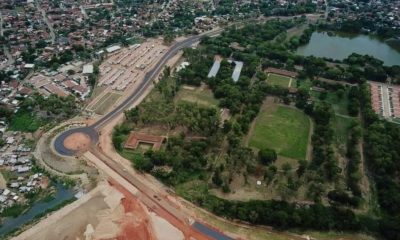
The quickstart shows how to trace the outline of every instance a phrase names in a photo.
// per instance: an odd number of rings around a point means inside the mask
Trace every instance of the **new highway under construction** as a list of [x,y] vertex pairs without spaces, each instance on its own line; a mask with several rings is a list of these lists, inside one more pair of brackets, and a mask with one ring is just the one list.
[[[167,62],[181,50],[192,45],[200,40],[204,36],[213,36],[218,34],[222,31],[219,29],[200,35],[189,37],[182,41],[178,42],[171,46],[159,60],[154,67],[145,74],[143,79],[135,90],[124,100],[116,107],[92,124],[88,126],[68,129],[57,136],[53,142],[55,151],[59,154],[68,157],[81,154],[98,168],[105,172],[115,181],[122,185],[129,184],[139,191],[135,196],[150,209],[160,216],[164,218],[177,228],[182,231],[186,239],[206,239],[231,240],[232,238],[209,226],[196,220],[186,212],[179,208],[166,197],[164,192],[162,194],[146,185],[142,178],[128,172],[124,166],[112,159],[98,147],[99,136],[103,127],[104,127],[117,117],[123,114],[124,110],[128,109],[135,103],[142,99]],[[71,148],[64,142],[75,135],[83,135],[90,139],[87,149],[77,149]]]

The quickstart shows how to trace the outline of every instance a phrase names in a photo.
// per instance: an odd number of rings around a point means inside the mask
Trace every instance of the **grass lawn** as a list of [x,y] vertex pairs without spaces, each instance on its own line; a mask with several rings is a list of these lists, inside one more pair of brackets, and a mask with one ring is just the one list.
[[123,150],[119,152],[121,156],[131,161],[134,161],[134,159],[139,158],[143,158],[143,156],[141,152],[136,150],[137,151],[132,150],[124,149]]
[[[298,83],[298,87],[300,90],[300,88],[308,90],[312,87],[312,83],[311,80],[307,79],[305,80],[301,80],[297,81]],[[293,87],[293,84],[292,85]]]
[[343,144],[347,143],[347,139],[350,126],[351,126],[354,121],[360,121],[356,118],[349,118],[341,116],[336,115],[333,124],[334,124],[333,127],[335,130],[335,136],[338,143],[343,143]]
[[276,150],[278,154],[288,158],[299,159],[305,159],[307,149],[310,124],[309,119],[302,111],[284,106],[278,106],[270,106],[260,113],[256,120],[256,121],[252,135],[249,141],[249,146],[259,149],[267,147]]
[[10,130],[14,131],[29,132],[33,132],[37,130],[40,127],[46,124],[46,122],[45,121],[38,118],[30,113],[22,111],[18,111],[13,117],[10,123]]
[[303,34],[304,30],[305,30],[309,27],[305,24],[303,25],[297,26],[287,30],[287,37],[286,39],[287,41],[291,39],[292,37],[297,36],[301,36]]
[[210,89],[206,89],[196,88],[194,90],[184,89],[186,88],[181,88],[176,97],[177,101],[186,101],[195,103],[206,106],[218,106],[218,100],[214,98],[212,91]]
[[[271,73],[269,73],[267,79],[267,84],[272,85],[276,85],[287,88],[290,87],[289,85],[290,81],[290,78],[285,76],[275,74]],[[294,86],[295,88],[296,84],[296,83],[292,81],[291,86]]]
[[122,96],[120,94],[112,93],[108,93],[102,97],[93,107],[95,113],[100,114],[105,114],[110,107]]

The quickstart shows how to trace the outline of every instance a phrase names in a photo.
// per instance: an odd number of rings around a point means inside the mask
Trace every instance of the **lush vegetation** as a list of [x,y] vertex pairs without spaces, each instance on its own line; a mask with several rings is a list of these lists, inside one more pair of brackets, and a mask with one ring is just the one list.
[[32,132],[36,131],[40,127],[52,122],[57,122],[61,120],[69,118],[77,113],[78,109],[75,100],[74,96],[69,96],[65,98],[59,97],[55,95],[52,95],[47,98],[45,98],[39,94],[35,94],[25,99],[24,99],[20,106],[20,109],[14,114],[10,113],[5,115],[6,119],[10,124],[10,129],[15,131]]
[[400,129],[398,125],[380,120],[372,110],[368,84],[362,84],[360,91],[360,98],[362,105],[362,112],[364,120],[364,147],[365,155],[367,159],[369,167],[375,181],[378,196],[378,200],[383,212],[382,220],[380,222],[380,232],[388,239],[395,240],[400,238],[400,210],[399,206],[400,198],[400,183],[399,179],[400,169],[400,148],[398,147],[400,143]]
[[[286,41],[275,41],[288,29],[302,23],[301,19],[295,21],[271,21],[265,24],[249,24],[240,29],[230,28],[215,38],[204,38],[197,49],[185,49],[184,56],[191,64],[172,77],[167,69],[164,77],[147,100],[136,108],[126,112],[127,121],[114,130],[114,144],[121,153],[132,156],[135,167],[143,171],[151,173],[167,184],[176,188],[179,194],[219,215],[258,224],[266,224],[281,228],[291,228],[346,231],[362,231],[380,235],[388,239],[399,239],[399,195],[399,151],[400,131],[398,126],[379,119],[371,109],[368,89],[365,85],[349,87],[318,79],[323,77],[335,80],[361,83],[373,76],[383,81],[380,75],[389,74],[392,68],[383,67],[381,62],[368,56],[353,55],[339,63],[320,58],[296,56],[292,51],[294,43]],[[280,101],[302,110],[314,120],[311,161],[299,160],[295,169],[289,162],[278,166],[281,143],[270,133],[264,138],[260,137],[259,153],[243,145],[243,139],[248,133],[251,122],[258,116],[264,99],[268,95],[274,96]],[[122,145],[130,130],[153,129],[157,128],[169,134],[165,145],[158,151],[147,151],[143,153],[127,154]],[[233,181],[240,178],[250,186],[249,179],[264,179],[266,188],[279,192],[279,200],[264,200],[244,202],[224,199],[231,191],[235,191]],[[200,106],[190,102],[174,101],[183,83],[199,87],[202,83],[207,84],[218,101],[218,107],[229,109],[230,115],[224,122],[220,122],[217,110],[211,106]],[[284,87],[267,85],[267,76],[262,70],[270,66],[296,71],[294,65],[299,65],[298,92],[290,95]],[[373,211],[364,199],[370,190],[362,188],[362,151],[364,151],[377,193],[380,209]],[[227,62],[227,57],[245,62],[239,81],[235,82],[231,79],[233,66]],[[213,78],[206,78],[215,54],[224,58],[217,76]],[[300,120],[299,116],[284,115],[276,121],[275,128],[279,128],[293,119]],[[242,46],[243,50],[230,48],[232,41]],[[287,129],[293,130],[292,135],[299,133],[291,124]],[[223,192],[217,197],[210,192],[216,190]],[[360,105],[362,109],[363,123],[359,121]],[[303,40],[309,32],[305,30]],[[311,85],[316,91],[310,91]],[[338,122],[346,118],[345,123]],[[286,132],[280,129],[279,134]]]

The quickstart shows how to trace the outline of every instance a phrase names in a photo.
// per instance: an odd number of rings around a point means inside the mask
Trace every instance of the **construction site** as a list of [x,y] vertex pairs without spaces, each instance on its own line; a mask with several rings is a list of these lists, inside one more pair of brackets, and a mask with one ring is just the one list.
[[93,100],[88,105],[86,109],[100,115],[104,114],[109,110],[111,106],[127,96],[136,88],[145,75],[156,63],[163,54],[169,47],[162,45],[162,40],[156,39],[151,39],[139,44],[135,44],[129,47],[117,49],[109,54],[107,57],[99,67],[100,72],[100,76],[96,87],[99,93],[94,95]]
[[88,194],[76,201],[60,211],[53,214],[43,221],[13,239],[17,240],[28,239],[34,240],[49,239],[109,239],[126,240],[130,239],[141,240],[157,239],[174,240],[184,240],[183,233],[168,222],[147,208],[133,195],[121,186],[114,182],[102,181],[97,187]]

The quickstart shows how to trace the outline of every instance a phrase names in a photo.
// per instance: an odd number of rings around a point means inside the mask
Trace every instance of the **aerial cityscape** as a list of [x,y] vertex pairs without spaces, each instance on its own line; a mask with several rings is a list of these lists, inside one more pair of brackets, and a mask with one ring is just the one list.
[[10,240],[315,240],[400,240],[400,0],[67,0],[0,0],[0,239]]

